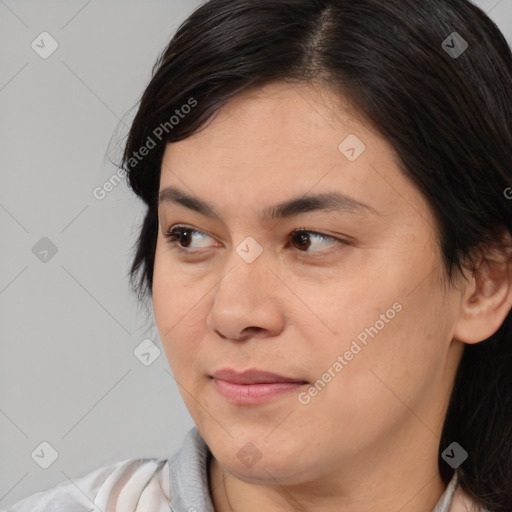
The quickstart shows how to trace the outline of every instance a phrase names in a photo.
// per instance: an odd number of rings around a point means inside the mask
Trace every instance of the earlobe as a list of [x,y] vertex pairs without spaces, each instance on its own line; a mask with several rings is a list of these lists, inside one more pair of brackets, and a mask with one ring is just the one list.
[[512,247],[510,233],[505,232],[502,249],[489,249],[481,260],[479,266],[468,279],[460,307],[460,313],[454,333],[455,338],[465,343],[472,344],[485,340],[494,334],[502,324],[512,308],[512,258],[511,251]]

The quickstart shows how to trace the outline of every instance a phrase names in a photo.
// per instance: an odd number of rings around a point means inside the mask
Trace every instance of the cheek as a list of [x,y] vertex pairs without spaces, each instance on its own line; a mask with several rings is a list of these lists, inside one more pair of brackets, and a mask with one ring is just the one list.
[[336,334],[330,334],[330,343],[317,344],[310,357],[314,364],[315,378],[330,382],[321,393],[325,396],[324,404],[338,403],[343,415],[350,410],[357,417],[379,409],[385,414],[394,403],[399,409],[403,406],[395,394],[406,403],[410,404],[419,402],[424,391],[441,378],[447,351],[451,339],[455,315],[454,300],[445,296],[433,273],[429,276],[429,267],[405,261],[399,264],[385,266],[385,270],[367,272],[363,282],[353,277],[350,285],[337,290],[333,286],[328,300],[322,297],[315,303],[321,312],[329,312],[328,321]]
[[197,297],[197,291],[187,283],[186,278],[176,269],[168,268],[165,255],[161,256],[158,246],[155,256],[152,299],[154,315],[160,338],[173,372],[181,366],[186,358],[192,358],[195,351],[194,342],[197,338],[191,330],[199,325],[196,317],[201,311],[201,302]]
[[156,246],[153,279],[153,306],[155,317],[159,330],[163,330],[164,334],[172,330],[179,330],[183,319],[195,309],[193,305],[200,306],[198,294],[201,287],[192,285],[191,278],[183,270],[182,266],[176,263],[169,249],[165,246],[166,242],[159,238]]
[[[340,336],[336,347],[324,352],[321,362],[316,362],[315,375],[317,391],[307,404],[298,406],[297,410],[309,428],[326,431],[325,449],[340,445],[339,432],[343,432],[344,439],[350,439],[344,449],[349,451],[381,438],[384,432],[393,432],[400,423],[407,422],[415,413],[429,425],[432,417],[431,403],[441,397],[439,386],[442,380],[443,352],[440,348],[439,338],[435,339],[431,331],[424,331],[419,321],[421,317],[412,314],[413,304],[404,302],[404,308],[385,327],[372,337],[368,335],[365,345],[354,336]],[[352,339],[358,344],[350,349]],[[339,363],[338,356],[343,357],[343,362]],[[348,350],[350,360],[345,356]],[[308,397],[302,397],[304,403]],[[325,426],[331,425],[332,429]]]
[[[439,299],[436,293],[432,293],[427,284],[424,293],[418,291],[413,294],[399,297],[401,308],[388,323],[379,323],[375,321],[378,317],[371,319],[359,333],[364,335],[365,344],[359,341],[361,337],[357,334],[351,338],[361,349],[353,347],[356,354],[347,353],[351,359],[343,368],[329,392],[328,402],[332,400],[338,404],[337,413],[341,420],[352,422],[357,418],[371,429],[377,426],[371,421],[373,416],[381,418],[382,425],[408,415],[410,410],[418,412],[429,402],[429,395],[435,395],[442,381],[447,351],[451,337],[451,312],[448,304],[443,311],[439,306]],[[345,349],[349,341],[344,341]]]

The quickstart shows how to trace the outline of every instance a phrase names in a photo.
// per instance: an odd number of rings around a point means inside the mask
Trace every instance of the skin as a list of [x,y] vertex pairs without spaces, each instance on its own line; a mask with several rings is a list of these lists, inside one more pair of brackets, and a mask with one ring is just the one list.
[[[170,201],[159,205],[159,228],[154,269],[153,306],[158,330],[172,370],[188,410],[214,457],[208,469],[212,500],[217,511],[397,512],[424,512],[434,507],[445,488],[436,468],[439,440],[456,369],[465,344],[481,341],[497,330],[511,306],[510,267],[498,266],[481,281],[468,274],[468,282],[458,276],[453,287],[447,285],[432,212],[424,197],[400,170],[395,151],[349,104],[323,87],[280,82],[240,94],[225,105],[202,131],[180,142],[168,144],[162,162],[160,190],[172,186],[210,203],[223,220],[214,219]],[[240,371],[257,368],[313,383],[324,375],[364,329],[374,325],[396,302],[403,308],[365,345],[307,405],[298,400],[299,391],[307,391],[308,385],[257,405],[234,405],[218,393],[210,374],[227,366]],[[263,208],[305,194],[337,191],[369,205],[377,212],[315,211],[263,222],[257,215]],[[187,248],[196,255],[183,255],[163,235],[178,224],[198,230]],[[337,147],[350,134],[356,135],[367,147],[355,161],[350,161]],[[264,250],[256,260],[248,264],[235,250],[250,235]],[[236,455],[249,441],[261,458],[249,467]],[[308,249],[293,234],[300,227],[335,238],[323,240],[310,233]]]

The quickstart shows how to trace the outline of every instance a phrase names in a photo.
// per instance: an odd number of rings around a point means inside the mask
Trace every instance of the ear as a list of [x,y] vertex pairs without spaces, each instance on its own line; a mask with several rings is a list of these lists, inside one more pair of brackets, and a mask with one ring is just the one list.
[[484,249],[476,270],[468,276],[462,300],[460,306],[460,313],[455,327],[454,338],[469,344],[477,343],[488,338],[496,332],[502,324],[512,308],[512,239],[509,232],[505,231],[500,238],[503,246]]

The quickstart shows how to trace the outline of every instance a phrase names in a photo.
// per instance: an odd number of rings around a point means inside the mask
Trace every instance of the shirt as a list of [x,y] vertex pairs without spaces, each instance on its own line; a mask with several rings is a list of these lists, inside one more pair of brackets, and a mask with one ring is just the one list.
[[[107,465],[85,475],[70,481],[65,481],[45,491],[41,491],[19,501],[5,512],[215,512],[209,492],[208,468],[211,452],[195,426],[187,434],[181,447],[170,459],[160,458],[127,459]],[[488,512],[480,508],[459,488],[456,472],[437,504],[431,512]]]

